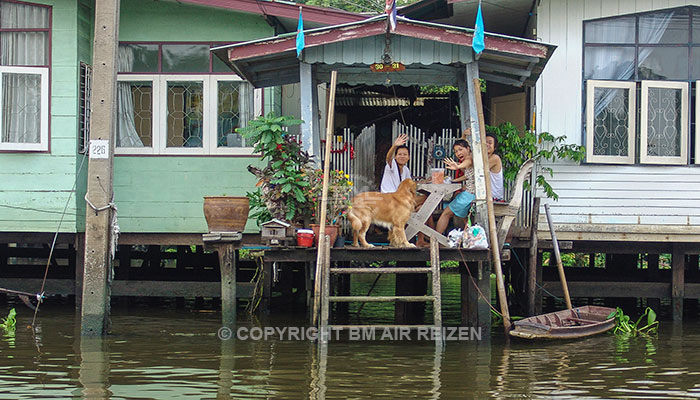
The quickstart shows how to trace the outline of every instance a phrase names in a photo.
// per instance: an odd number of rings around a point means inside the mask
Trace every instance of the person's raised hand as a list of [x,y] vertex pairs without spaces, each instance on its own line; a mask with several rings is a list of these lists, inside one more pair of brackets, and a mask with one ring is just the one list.
[[394,146],[399,146],[404,145],[407,143],[408,139],[408,135],[406,134],[402,134],[398,136],[394,143]]
[[448,169],[453,170],[457,170],[459,164],[451,158],[448,157],[443,160],[443,161]]

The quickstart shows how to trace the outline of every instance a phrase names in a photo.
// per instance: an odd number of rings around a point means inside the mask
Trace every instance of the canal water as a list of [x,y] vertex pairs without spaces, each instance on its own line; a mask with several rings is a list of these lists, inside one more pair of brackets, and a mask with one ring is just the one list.
[[[48,398],[179,399],[345,399],[349,398],[490,399],[526,398],[585,399],[615,398],[662,399],[700,398],[700,325],[696,319],[679,324],[664,321],[656,338],[623,338],[608,334],[577,341],[541,343],[505,341],[500,329],[494,328],[490,342],[472,335],[437,346],[430,340],[348,340],[331,340],[326,347],[285,335],[254,341],[250,337],[221,340],[219,311],[189,304],[185,309],[176,309],[173,303],[150,304],[143,302],[136,305],[113,307],[111,334],[104,338],[80,338],[72,305],[48,304],[41,310],[35,332],[28,328],[32,318],[32,311],[17,303],[17,327],[14,335],[0,333],[0,399],[44,399]],[[305,314],[289,310],[255,318],[239,313],[239,327],[252,334],[253,328],[278,327],[306,327],[308,323]],[[452,282],[447,282],[445,294],[447,324],[456,325],[459,317],[457,292]],[[382,319],[387,310],[362,310],[369,318]],[[371,280],[357,283],[359,294],[372,284]],[[390,290],[393,281],[380,282],[377,290]],[[0,314],[6,315],[12,304],[0,304]]]

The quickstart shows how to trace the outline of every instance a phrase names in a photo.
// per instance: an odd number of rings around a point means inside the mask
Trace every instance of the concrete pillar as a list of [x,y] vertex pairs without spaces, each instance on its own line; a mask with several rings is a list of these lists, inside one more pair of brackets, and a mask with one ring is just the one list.
[[109,316],[110,292],[109,283],[112,265],[110,250],[112,208],[104,207],[111,202],[113,197],[112,176],[115,131],[116,103],[116,60],[118,36],[120,0],[98,0],[95,4],[95,29],[93,55],[94,59],[90,131],[90,151],[87,178],[87,198],[90,202],[86,206],[84,269],[81,318],[81,335],[104,335],[108,332]]
[[234,244],[218,244],[216,247],[219,258],[221,281],[221,303],[222,327],[235,328],[237,307],[236,298],[236,257]]

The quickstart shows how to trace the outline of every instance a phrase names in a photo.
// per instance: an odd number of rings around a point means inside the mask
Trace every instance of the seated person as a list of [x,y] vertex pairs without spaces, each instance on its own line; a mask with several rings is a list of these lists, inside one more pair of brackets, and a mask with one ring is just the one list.
[[460,139],[455,142],[453,147],[455,155],[459,162],[454,161],[450,158],[445,159],[446,168],[457,171],[452,183],[463,182],[465,190],[458,193],[443,211],[436,225],[436,231],[443,235],[451,218],[456,215],[461,218],[466,218],[472,203],[475,198],[474,191],[474,181],[473,162],[471,148],[465,140]]
[[486,143],[489,167],[490,172],[491,190],[492,197],[494,201],[505,201],[504,190],[503,175],[502,160],[495,152],[497,149],[498,141],[495,135],[489,133],[486,137]]

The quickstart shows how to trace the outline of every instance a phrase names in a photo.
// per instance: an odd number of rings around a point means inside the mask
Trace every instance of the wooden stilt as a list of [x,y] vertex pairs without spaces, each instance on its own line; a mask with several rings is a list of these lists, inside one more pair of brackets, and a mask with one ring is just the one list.
[[538,315],[535,313],[536,293],[538,291],[537,284],[537,269],[542,267],[538,265],[538,241],[537,228],[539,217],[539,212],[541,200],[539,197],[535,197],[531,216],[529,257],[528,268],[527,291],[527,306],[528,316]]
[[685,281],[685,256],[684,247],[679,244],[674,244],[672,252],[672,289],[671,293],[672,299],[672,316],[674,321],[682,321],[683,317],[683,304]]
[[237,310],[236,295],[236,262],[235,249],[233,244],[218,244],[216,247],[218,253],[221,279],[221,304],[222,326],[225,327],[234,328],[236,324],[236,314]]
[[486,146],[485,121],[481,96],[480,80],[476,77],[473,81],[474,94],[478,115],[479,134],[481,137],[481,154],[483,158],[483,169],[486,188],[486,203],[487,207],[489,232],[492,256],[492,263],[494,271],[496,275],[498,295],[501,313],[503,317],[504,329],[507,335],[511,328],[511,324],[501,263],[501,248],[499,247],[498,232],[496,226],[491,188],[489,164]]
[[[323,178],[321,206],[319,223],[320,227],[319,229],[320,235],[317,257],[317,264],[320,264],[321,259],[326,251],[330,254],[330,248],[324,249],[320,239],[325,237],[325,229],[326,223],[330,165],[332,138],[334,123],[334,110],[335,96],[337,81],[337,71],[331,71],[330,93],[328,104],[328,110],[326,132],[325,155],[323,170]],[[317,267],[316,274],[316,282],[315,286],[317,294],[323,288],[319,285],[324,281],[320,274],[324,273],[326,269]],[[319,311],[316,301],[314,307],[313,318],[315,318]],[[329,264],[325,266],[329,269]]]
[[555,256],[560,279],[562,284],[562,288],[566,305],[568,309],[573,309],[572,305],[567,284],[564,270],[562,262],[557,239],[553,224],[551,218],[549,208],[549,203],[544,205],[552,241],[553,247],[553,251]]

